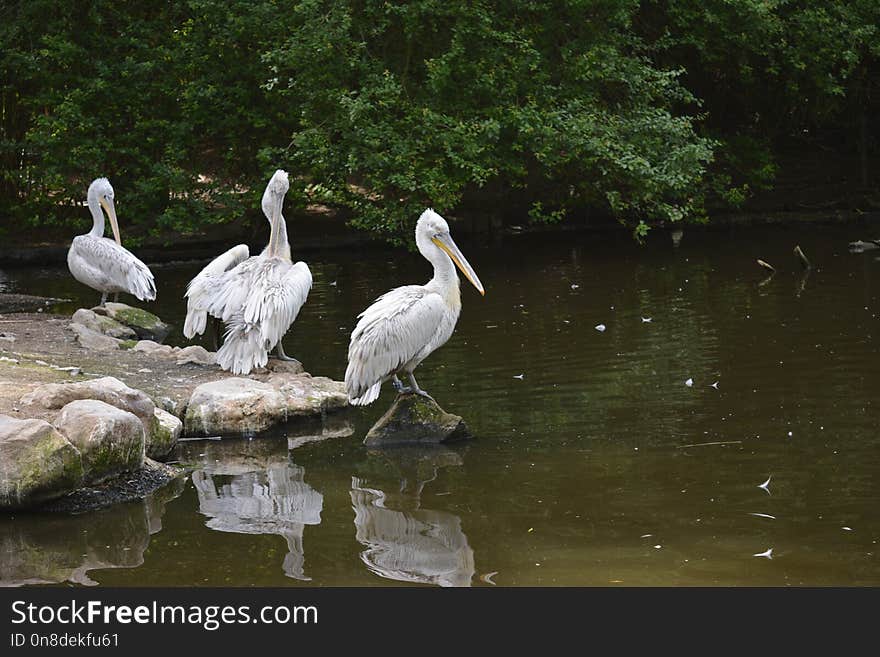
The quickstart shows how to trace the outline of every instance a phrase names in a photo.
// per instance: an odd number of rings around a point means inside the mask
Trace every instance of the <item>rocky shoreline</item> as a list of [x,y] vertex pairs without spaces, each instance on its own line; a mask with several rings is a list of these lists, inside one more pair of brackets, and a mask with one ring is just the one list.
[[178,477],[183,470],[158,463],[170,455],[180,437],[249,436],[295,420],[312,421],[349,406],[342,382],[309,375],[299,364],[270,360],[269,366],[246,377],[232,376],[215,365],[215,354],[199,346],[180,348],[161,344],[169,327],[148,312],[111,302],[103,308],[79,309],[72,318],[40,313],[20,313],[0,316],[0,510],[33,507],[62,511],[80,511],[140,497]]

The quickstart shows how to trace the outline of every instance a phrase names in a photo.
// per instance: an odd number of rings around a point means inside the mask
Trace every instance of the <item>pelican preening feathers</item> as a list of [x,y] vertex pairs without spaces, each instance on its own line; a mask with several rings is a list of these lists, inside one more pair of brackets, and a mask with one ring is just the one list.
[[[114,202],[114,191],[107,178],[98,178],[92,182],[88,189],[87,202],[93,218],[93,227],[89,233],[74,238],[69,249],[67,259],[69,270],[76,280],[102,293],[101,306],[105,303],[109,293],[127,292],[140,300],[153,301],[157,294],[153,275],[145,264],[122,246]],[[108,214],[115,241],[103,236],[105,225],[102,209]]]
[[225,322],[227,327],[223,345],[216,353],[219,366],[236,374],[245,374],[268,363],[268,352],[277,346],[280,358],[287,359],[280,342],[305,302],[312,283],[311,271],[304,262],[292,263],[285,222],[282,212],[283,200],[289,188],[288,173],[278,169],[267,185],[261,204],[271,224],[269,244],[260,255],[248,257],[249,252],[245,244],[234,247],[214,260],[192,280],[187,290],[188,310],[184,330],[187,337],[204,332],[208,314]]
[[[427,284],[398,287],[381,296],[359,316],[359,321],[351,335],[345,381],[349,401],[354,405],[371,404],[379,395],[382,383],[390,379],[397,390],[427,395],[418,385],[413,374],[414,370],[428,355],[447,342],[455,327],[461,308],[459,280],[455,270],[457,266],[482,296],[484,289],[474,270],[453,241],[447,222],[432,209],[428,209],[418,218],[415,233],[418,250],[433,265],[434,275]],[[410,384],[405,388],[398,375],[406,375]]]

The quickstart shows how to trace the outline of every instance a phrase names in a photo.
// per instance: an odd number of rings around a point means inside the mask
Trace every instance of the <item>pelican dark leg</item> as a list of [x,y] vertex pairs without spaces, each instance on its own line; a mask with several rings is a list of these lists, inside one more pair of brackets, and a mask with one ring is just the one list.
[[301,364],[297,359],[287,356],[283,348],[282,342],[283,341],[279,340],[276,350],[277,358],[280,360],[290,362],[295,362]]
[[413,372],[409,372],[407,375],[411,385],[411,391],[417,394],[425,397],[433,401],[433,398],[425,391],[419,387],[414,376]]
[[222,323],[219,319],[212,317],[210,321],[211,329],[211,334],[213,349],[215,352],[219,350],[220,344],[221,327]]

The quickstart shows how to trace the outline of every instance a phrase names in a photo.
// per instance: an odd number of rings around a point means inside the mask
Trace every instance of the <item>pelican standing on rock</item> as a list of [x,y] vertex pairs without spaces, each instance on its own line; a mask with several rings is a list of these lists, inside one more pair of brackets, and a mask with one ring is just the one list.
[[[239,244],[218,256],[202,269],[190,282],[185,295],[187,299],[187,310],[183,331],[186,338],[191,339],[205,332],[208,319],[208,310],[211,306],[215,292],[216,283],[223,274],[249,258],[250,252],[247,244]],[[271,180],[262,197],[261,206],[271,230],[272,222],[272,184]],[[280,243],[283,257],[291,261],[291,256],[285,221],[282,214],[280,228]],[[214,350],[218,350],[218,330],[219,318],[214,317],[212,335]],[[277,347],[279,359],[287,359],[280,340]],[[266,253],[268,246],[261,253]]]
[[[471,266],[453,241],[447,222],[432,209],[428,209],[418,218],[415,233],[418,250],[434,267],[434,276],[427,284],[398,287],[381,296],[359,316],[359,321],[351,335],[345,379],[346,389],[351,405],[371,404],[379,395],[382,383],[391,379],[396,390],[428,396],[417,384],[413,371],[426,357],[448,341],[452,334],[461,310],[460,289],[456,266],[481,294],[485,294],[482,284]],[[406,375],[411,386],[404,387],[399,375]]]
[[[102,293],[101,306],[105,304],[109,293],[127,292],[142,301],[153,301],[157,295],[153,274],[143,262],[122,246],[114,202],[114,191],[107,178],[97,178],[88,188],[87,203],[93,218],[93,227],[89,233],[74,238],[69,249],[67,259],[69,270],[76,280]],[[107,212],[115,240],[103,237],[105,224],[102,208]]]
[[205,315],[191,322],[190,329],[203,328],[208,314],[225,321],[227,328],[223,345],[217,352],[217,362],[222,368],[237,374],[248,374],[253,368],[265,366],[268,361],[268,352],[277,346],[279,358],[294,361],[284,353],[281,341],[305,302],[312,284],[311,272],[304,262],[292,263],[285,222],[282,213],[283,200],[289,188],[288,173],[278,169],[269,182],[263,198],[263,208],[269,210],[271,228],[269,244],[260,255],[249,257],[227,269],[223,270],[228,263],[218,263],[216,273],[205,277],[199,285],[201,289],[192,289],[198,278],[193,280],[187,293],[194,310]]

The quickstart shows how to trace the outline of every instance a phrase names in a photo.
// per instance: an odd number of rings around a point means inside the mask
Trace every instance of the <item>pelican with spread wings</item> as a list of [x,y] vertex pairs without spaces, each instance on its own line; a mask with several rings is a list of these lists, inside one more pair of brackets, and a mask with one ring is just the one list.
[[293,360],[284,353],[281,340],[296,318],[305,302],[312,284],[311,272],[304,262],[292,263],[285,221],[282,212],[283,200],[289,188],[288,173],[278,169],[267,185],[262,205],[269,215],[271,227],[269,244],[258,256],[246,257],[246,245],[234,247],[213,261],[191,282],[187,292],[188,312],[185,329],[189,337],[204,330],[208,314],[227,323],[223,346],[217,351],[217,362],[222,368],[237,374],[245,374],[268,363],[268,352],[277,347],[279,358]]
[[[419,217],[415,233],[418,250],[433,265],[434,276],[427,284],[398,287],[381,296],[359,316],[359,320],[351,335],[345,381],[349,401],[354,405],[371,404],[379,395],[382,383],[390,379],[398,391],[428,395],[417,383],[412,371],[429,355],[448,341],[454,330],[462,306],[456,266],[483,296],[484,289],[478,277],[451,237],[446,220],[430,208]],[[405,387],[399,378],[405,374],[411,386]]]
[[[238,244],[215,258],[207,265],[190,281],[185,295],[187,299],[187,310],[183,330],[185,337],[191,339],[205,332],[208,322],[208,310],[213,302],[216,284],[221,276],[249,258],[250,252],[247,244]],[[279,242],[283,258],[291,261],[291,255],[285,221],[282,214],[280,227]],[[261,200],[261,207],[271,229],[272,223],[272,198],[270,181]],[[212,317],[212,335],[214,350],[218,350],[218,327],[221,321],[218,317]],[[277,344],[278,358],[287,359],[281,340]],[[267,252],[268,246],[263,250],[263,254]]]
[[[93,218],[93,227],[89,233],[74,238],[69,249],[67,259],[69,270],[76,280],[102,293],[101,306],[105,303],[109,293],[127,292],[142,301],[153,301],[157,295],[153,274],[144,263],[121,245],[118,223],[114,202],[114,191],[107,178],[97,178],[88,188],[87,203]],[[104,237],[105,222],[102,207],[109,217],[114,240]]]

